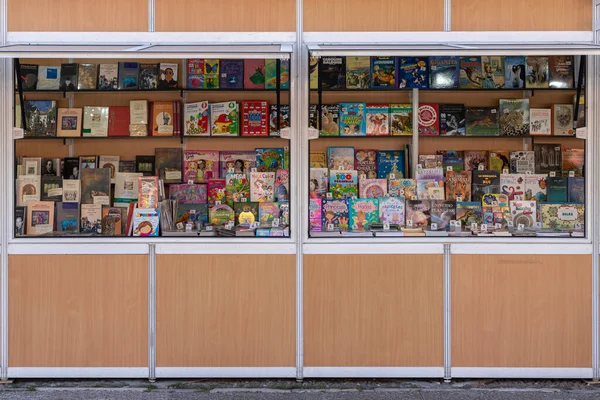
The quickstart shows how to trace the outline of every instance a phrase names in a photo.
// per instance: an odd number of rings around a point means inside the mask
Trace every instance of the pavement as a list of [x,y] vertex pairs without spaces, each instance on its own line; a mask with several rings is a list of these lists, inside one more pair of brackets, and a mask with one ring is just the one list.
[[393,380],[312,380],[299,383],[292,380],[230,380],[160,381],[153,383],[142,380],[62,380],[28,381],[21,380],[8,384],[0,385],[0,399],[23,400],[35,399],[44,400],[182,400],[194,399],[219,400],[241,399],[256,400],[348,400],[414,400],[476,400],[580,400],[600,400],[600,385],[581,380],[539,381],[495,380],[455,381],[448,383],[432,380],[427,381]]

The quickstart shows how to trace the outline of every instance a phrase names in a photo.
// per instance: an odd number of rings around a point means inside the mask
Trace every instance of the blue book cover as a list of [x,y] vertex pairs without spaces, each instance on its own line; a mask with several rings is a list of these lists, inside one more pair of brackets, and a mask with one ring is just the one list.
[[402,179],[406,177],[405,172],[405,150],[396,150],[394,151],[378,151],[377,155],[378,175],[378,179],[388,179],[390,174],[394,174],[396,179]]
[[259,172],[266,172],[273,171],[284,168],[284,148],[255,148],[256,156],[256,167]]
[[429,87],[433,89],[456,89],[459,85],[459,57],[455,56],[438,56],[429,58],[430,72],[430,83]]
[[525,75],[526,77],[525,56],[506,56],[505,59],[505,88],[510,89],[516,89],[525,88]]
[[339,118],[340,128],[340,136],[366,136],[366,103],[340,103],[340,114]]
[[568,178],[562,177],[548,177],[547,182],[547,202],[554,203],[562,203],[567,202],[568,196]]
[[438,155],[442,155],[442,160],[444,170],[447,170],[447,166],[451,166],[453,171],[464,171],[464,151],[448,150],[442,150],[437,152]]
[[568,177],[568,202],[573,203],[585,203],[585,177]]
[[428,88],[429,83],[428,66],[428,57],[403,57],[399,59],[398,78],[399,88]]
[[341,230],[348,230],[348,209],[347,200],[343,199],[340,200],[324,199],[322,201],[322,231],[328,230],[328,225],[332,224],[335,228],[339,228]]
[[396,57],[371,57],[371,88],[388,89],[397,88],[396,76],[397,72]]
[[220,77],[219,88],[224,89],[243,89],[244,77],[244,60],[221,60],[220,67]]
[[349,226],[352,231],[359,231],[368,230],[371,225],[379,222],[379,214],[378,212],[379,206],[377,198],[371,198],[367,199],[348,199],[349,219]]

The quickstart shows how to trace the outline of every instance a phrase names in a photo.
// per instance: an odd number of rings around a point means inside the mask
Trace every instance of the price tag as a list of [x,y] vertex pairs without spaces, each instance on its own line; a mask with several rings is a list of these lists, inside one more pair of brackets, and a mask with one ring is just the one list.
[[330,231],[334,231],[334,224],[328,224],[327,226],[327,230]]
[[522,195],[515,195],[514,198],[514,200],[518,201],[522,201],[524,200],[524,196]]
[[184,224],[182,222],[178,222],[176,225],[177,230],[183,230],[184,228]]
[[189,179],[187,182],[188,185],[192,185],[194,184],[194,180],[193,179]]
[[478,170],[483,171],[481,170],[485,170],[484,166],[483,164],[479,164],[478,166]]
[[308,138],[309,140],[318,139],[319,137],[319,132],[316,128],[312,127],[309,127],[308,132]]
[[326,194],[326,198],[329,200],[333,199],[333,196],[331,192],[327,192]]
[[410,219],[405,222],[407,222],[407,226],[408,228],[412,228],[413,226],[413,221],[414,220]]
[[390,173],[392,174],[389,174],[389,179],[391,180],[395,180],[396,178],[395,174],[394,173]]
[[534,174],[530,171],[526,171],[526,173],[524,174],[528,175],[532,175]]
[[503,170],[503,174],[509,174],[510,173],[508,168],[504,168]]
[[502,224],[500,223],[496,223],[495,226],[496,229],[500,229],[502,228]]
[[273,228],[274,227],[278,227],[280,224],[280,220],[279,218],[275,218],[272,223]]
[[587,139],[587,127],[579,127],[581,128],[577,128],[575,132],[576,136],[576,138],[581,139]]
[[191,223],[186,223],[185,228],[185,232],[191,232],[193,228],[193,224]]
[[388,231],[390,230],[390,226],[389,222],[384,222],[383,225],[383,229],[384,231]]
[[229,169],[228,167],[228,173],[235,173],[235,171],[234,167],[230,167]]
[[446,171],[450,172],[453,171],[453,167],[451,166],[447,166]]
[[534,229],[542,229],[542,225],[541,222],[535,222],[533,225]]
[[243,197],[245,198],[240,198],[240,202],[244,203],[247,202],[247,198]]
[[416,167],[416,169],[420,170],[421,168],[422,170],[422,165],[421,164],[417,164]]
[[362,172],[359,177],[359,180],[363,180],[367,178],[367,175],[363,172]]
[[221,205],[221,201],[220,200],[216,200],[215,203],[215,205]]
[[196,210],[193,210],[193,209],[189,211],[191,215],[192,215],[196,213]]
[[462,197],[458,196],[456,198],[456,202],[462,202],[463,201]]
[[569,171],[569,172],[568,176],[571,177],[575,177],[575,171]]
[[411,200],[418,200],[417,196],[413,196],[415,195],[411,196]]
[[575,223],[574,226],[574,228],[580,230],[578,229],[582,229],[582,224],[580,223]]
[[352,229],[354,230],[358,230],[358,226],[356,223],[352,225]]
[[435,181],[437,182],[434,182],[434,186],[437,187],[439,187],[439,182]]
[[257,168],[251,168],[251,172],[257,172]]
[[206,231],[213,231],[213,226],[209,225],[206,226]]
[[471,222],[471,229],[472,231],[476,231],[478,228],[477,223],[473,222],[472,224]]
[[513,221],[507,221],[507,227],[512,228],[514,227]]
[[486,224],[482,224],[481,227],[481,232],[487,233],[488,231],[488,225]]
[[254,222],[251,224],[250,225],[251,229],[255,229],[259,227],[259,223],[255,221],[256,222]]
[[462,226],[462,222],[460,220],[456,220],[455,223],[456,228],[460,230]]
[[437,223],[431,223],[431,230],[438,230],[438,226]]
[[290,139],[291,137],[291,130],[289,127],[285,127],[280,129],[280,137],[284,139]]
[[550,171],[549,174],[550,177],[556,177],[556,172],[554,171]]
[[519,231],[524,231],[524,224],[518,224],[517,229]]
[[339,166],[335,169],[340,170],[345,170],[344,166],[342,165],[337,165]]
[[14,140],[19,139],[23,139],[24,137],[24,132],[23,128],[21,128],[13,127],[12,132],[13,138]]
[[454,220],[451,220],[450,223],[450,227],[454,227],[452,228],[456,227],[456,222],[458,221]]

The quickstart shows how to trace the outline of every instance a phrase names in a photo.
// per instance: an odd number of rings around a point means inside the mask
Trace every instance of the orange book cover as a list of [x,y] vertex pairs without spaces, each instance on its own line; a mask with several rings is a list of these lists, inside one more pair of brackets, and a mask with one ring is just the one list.
[[173,102],[169,101],[167,102],[154,102],[152,107],[152,136],[174,136],[174,106]]

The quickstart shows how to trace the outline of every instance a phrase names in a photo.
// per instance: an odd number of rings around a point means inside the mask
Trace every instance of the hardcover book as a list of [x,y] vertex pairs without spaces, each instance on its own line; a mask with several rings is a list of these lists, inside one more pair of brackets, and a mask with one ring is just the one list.
[[389,197],[381,197],[378,199],[379,207],[379,222],[384,223],[395,224],[401,226],[405,226],[405,197]]
[[441,155],[419,155],[418,159],[420,167],[425,169],[432,168],[442,168],[443,166],[443,156]]
[[108,125],[108,137],[123,136],[129,136],[130,114],[130,107],[124,106],[109,106]]
[[340,136],[366,136],[366,103],[340,103],[340,115],[339,119],[340,127]]
[[175,119],[174,117],[175,109],[173,101],[158,101],[151,104],[152,110],[151,114],[152,116],[152,136],[174,136],[174,123]]
[[371,225],[379,222],[379,206],[377,198],[363,199],[350,198],[348,201],[349,217],[349,226],[352,231],[363,231],[368,230]]
[[413,228],[430,226],[431,220],[431,202],[428,200],[406,200],[406,223],[410,226],[409,220],[410,222],[411,220]]
[[133,160],[121,160],[119,163],[119,171],[117,172],[126,173],[132,173],[136,171],[136,162]]
[[22,91],[31,91],[36,90],[37,83],[38,77],[38,65],[30,64],[20,64],[20,78],[22,86]]
[[200,230],[202,227],[202,225],[208,223],[208,208],[206,204],[177,204],[176,208],[175,223],[175,227],[179,224],[184,226],[188,224],[188,223],[192,224],[192,229]]
[[43,160],[39,157],[24,157],[21,159],[21,163],[23,171],[22,175],[42,175],[41,164]]
[[481,57],[475,56],[471,56],[467,57],[460,57],[459,88],[462,89],[481,89],[483,84],[483,79],[482,64]]
[[269,136],[269,104],[265,101],[242,101],[241,106],[241,136]]
[[184,182],[206,182],[210,179],[219,177],[219,151],[187,150],[183,151],[183,164]]
[[79,233],[79,218],[80,220],[79,203],[71,203],[57,202],[56,205],[56,229],[58,232],[62,232]]
[[568,177],[568,202],[573,203],[585,203],[585,179],[582,177]]
[[323,90],[340,89],[346,89],[346,61],[345,57],[321,57],[321,75],[322,88]]
[[525,56],[506,56],[505,59],[505,89],[521,89],[525,88],[526,76]]
[[30,201],[27,205],[27,226],[26,233],[29,235],[39,235],[53,231],[54,223],[54,202],[50,201]]
[[258,218],[261,225],[267,226],[271,226],[275,220],[280,218],[280,211],[278,203],[272,203],[267,202],[263,203],[258,203]]
[[59,90],[68,91],[76,90],[78,82],[78,63],[67,63],[61,65],[61,69]]
[[24,136],[56,136],[56,122],[57,116],[56,101],[50,100],[25,100],[23,104],[27,123],[27,128],[24,133]]
[[483,167],[486,171],[488,168],[488,151],[483,150],[464,151],[465,168],[465,172],[466,171],[478,170],[480,165],[483,165]]
[[439,104],[440,128],[440,136],[465,136],[466,132],[465,123],[465,107],[461,104]]
[[111,183],[115,183],[115,178],[116,174],[119,170],[120,156],[116,156],[100,155],[98,162],[99,168],[106,168],[110,170]]
[[429,57],[430,73],[430,83],[429,87],[432,89],[456,89],[459,85],[459,57],[453,56],[441,56],[437,57]]
[[120,235],[122,230],[122,208],[118,207],[103,206],[102,209],[102,228],[101,226],[103,236],[111,236]]
[[83,123],[82,136],[101,137],[108,136],[109,114],[109,107],[105,107],[85,106],[83,110]]
[[412,122],[412,104],[390,104],[390,135],[395,136],[411,136],[413,131]]
[[585,220],[585,208],[584,204],[579,204],[573,203],[569,204],[549,203],[541,204],[542,226],[545,229],[574,229],[576,224],[580,224],[584,228]]
[[471,193],[472,175],[470,171],[452,171],[446,171],[446,178],[445,186],[446,194],[446,200],[452,200],[457,201],[457,198],[461,198],[463,202],[471,202]]
[[427,88],[429,83],[428,68],[428,59],[423,57],[403,57],[399,59],[398,76],[399,88]]
[[321,125],[320,136],[339,136],[340,134],[339,120],[340,114],[340,109],[338,104],[323,104],[321,108]]
[[510,172],[513,173],[531,173],[531,174],[535,173],[535,160],[534,151],[510,151]]
[[504,194],[508,197],[509,201],[516,200],[525,200],[525,194],[526,188],[525,179],[525,175],[521,174],[500,174],[500,193]]
[[265,89],[265,75],[264,71],[265,67],[265,59],[244,59],[244,89]]
[[371,88],[390,89],[397,87],[396,74],[397,72],[396,57],[379,57],[373,56],[371,59]]
[[325,196],[329,189],[328,185],[329,181],[329,170],[326,168],[310,168],[309,189],[309,194],[310,198],[319,198]]
[[574,126],[574,113],[572,104],[555,104],[552,106],[553,124],[553,134],[556,136],[573,136],[575,133],[573,128]]
[[26,207],[16,207],[15,210],[15,228],[14,232],[15,236],[23,236],[25,233],[26,222],[26,218],[27,214]]
[[207,184],[174,184],[169,186],[169,199],[175,201],[179,204],[207,204]]
[[276,203],[264,203],[248,202],[246,203],[235,203],[233,207],[235,214],[234,220],[236,225],[249,225],[255,222],[261,222],[259,214],[260,206],[265,205],[271,206]]
[[239,124],[238,107],[236,101],[232,101],[228,102],[209,104],[212,136],[238,136],[239,128]]
[[118,90],[118,78],[119,64],[99,64],[98,83],[98,90]]
[[325,152],[310,152],[309,160],[310,168],[327,168],[327,157]]
[[489,154],[488,168],[491,170],[495,170],[499,171],[503,173],[505,169],[508,169],[510,174],[510,152],[506,151],[490,151]]
[[94,197],[101,196],[110,196],[111,194],[110,170],[106,168],[83,168],[81,172],[81,204],[94,204]]
[[202,89],[204,86],[204,59],[187,59],[187,89]]
[[480,107],[474,108],[468,107],[465,112],[466,136],[499,136],[498,115],[498,109],[494,107]]
[[67,157],[64,159],[64,163],[63,178],[66,179],[79,179],[80,166],[78,157]]
[[513,225],[517,227],[522,224],[525,227],[532,227],[537,221],[537,208],[536,201],[531,200],[527,201],[520,201],[514,200],[510,202],[510,209]]
[[574,65],[573,56],[549,56],[549,87],[554,88],[574,88]]
[[318,89],[318,73],[319,57],[315,57],[311,56],[309,58],[309,70],[310,90],[314,90]]
[[285,167],[284,163],[285,153],[284,148],[255,148],[256,156],[256,167],[259,172],[271,171],[272,172]]
[[494,89],[503,88],[505,85],[504,62],[504,57],[500,56],[482,56],[482,63],[483,81],[482,85],[484,89]]
[[529,99],[500,99],[499,104],[499,126],[500,136],[525,136],[529,135],[530,130]]
[[133,234],[134,237],[147,237],[158,236],[160,215],[159,211],[154,208],[135,208],[132,220]]
[[101,234],[102,230],[102,205],[98,204],[81,204],[80,231],[81,233],[94,234]]
[[356,57],[350,56],[346,58],[346,89],[368,89],[370,85],[369,75],[370,77],[370,57]]
[[497,171],[475,170],[471,172],[473,173],[472,180],[472,200],[477,202],[481,202],[484,195],[489,194],[500,193],[500,173]]
[[359,198],[376,198],[383,197],[387,195],[387,179],[359,179]]
[[444,171],[440,168],[421,169],[416,170],[415,174],[417,189],[417,195],[418,199],[429,199],[432,197],[437,197],[438,191],[441,196],[444,189]]
[[182,180],[182,163],[183,153],[181,148],[155,148],[155,161],[156,175],[165,183],[180,183]]
[[277,85],[277,59],[265,59],[265,89],[275,90]]
[[270,104],[269,125],[269,136],[274,136],[279,137],[282,129],[290,127],[290,105],[280,105],[279,110],[276,104]]
[[289,201],[289,194],[290,190],[289,185],[289,180],[290,178],[288,169],[279,169],[276,171],[275,188],[275,202],[284,202]]
[[81,136],[82,124],[82,108],[59,108],[58,113],[57,136],[60,137],[77,137]]
[[222,204],[220,205],[215,205],[209,209],[209,223],[216,225],[223,225],[230,221],[234,222],[235,214],[233,209],[227,205]]
[[437,154],[442,155],[443,169],[446,170],[450,167],[455,171],[462,171],[465,169],[464,158],[464,151],[448,150],[438,150]]
[[330,225],[332,225],[334,229],[337,228],[342,231],[347,231],[349,227],[349,212],[348,205],[346,200],[340,200],[322,199],[322,230],[328,230]]
[[158,89],[162,90],[171,89],[177,89],[178,69],[178,64],[172,63],[159,63]]
[[224,177],[228,172],[243,173],[250,173],[252,168],[256,167],[256,151],[235,151],[229,152],[223,151],[219,153],[220,159],[220,176]]
[[39,66],[38,70],[37,85],[36,90],[59,90],[61,71],[61,66]]
[[136,62],[118,62],[118,90],[137,90],[139,87],[138,80],[138,76],[139,64]]
[[143,176],[154,176],[156,172],[155,163],[155,155],[136,155],[136,172],[140,172],[143,173]]
[[97,156],[80,156],[79,159],[79,170],[81,171],[84,169],[90,168],[93,169],[98,167],[97,163],[98,161]]
[[159,73],[157,64],[145,64],[143,63],[139,65],[139,83],[140,89],[145,90],[150,90],[158,88],[158,77]]
[[481,206],[481,202],[456,202],[456,220],[461,222],[461,225],[465,227],[470,227],[473,222],[479,225],[483,223],[482,210]]
[[130,203],[137,203],[138,199],[138,178],[142,176],[142,173],[134,172],[120,172],[116,174],[115,182],[114,205],[126,206],[128,207]]
[[43,175],[41,178],[41,201],[61,201],[63,196],[62,188],[63,184],[62,177],[54,175]]
[[30,201],[41,201],[41,177],[38,175],[26,175],[20,176],[17,180],[17,206],[27,206]]
[[538,203],[547,201],[547,184],[548,174],[529,174],[525,176],[525,200],[536,200]]
[[329,190],[332,194],[334,198],[345,198],[358,197],[358,180],[357,171],[353,170],[329,170]]
[[210,136],[211,132],[209,126],[208,102],[204,101],[199,102],[189,103],[184,104],[184,116],[185,120],[184,129],[184,136]]
[[584,165],[585,161],[585,149],[564,149],[562,153],[562,172],[563,176],[569,176],[571,171],[574,173],[574,176],[579,177],[583,176]]
[[456,205],[455,201],[439,200],[430,200],[430,212],[431,224],[437,224],[437,230],[447,230],[450,225],[450,221],[456,220]]
[[93,90],[97,88],[98,66],[97,64],[79,64],[78,71],[77,90]]
[[251,201],[256,202],[274,202],[274,196],[275,172],[250,172],[250,193]]
[[211,207],[218,203],[219,204],[223,204],[226,200],[226,185],[227,179],[208,179],[208,205]]
[[547,136],[552,134],[552,126],[551,109],[530,108],[530,135],[535,136],[545,135]]
[[566,203],[568,199],[568,177],[547,177],[547,201],[553,203]]
[[547,174],[552,171],[555,171],[559,175],[561,174],[562,164],[562,148],[560,144],[542,144],[534,143],[535,165],[535,174]]
[[159,189],[158,184],[158,178],[154,176],[143,176],[138,178],[138,208],[157,208],[158,206]]
[[346,170],[350,170],[354,169],[354,147],[343,147],[329,146],[328,149],[328,165],[329,169]]
[[395,179],[401,179],[406,177],[405,168],[405,150],[387,150],[385,151],[378,151],[377,156],[377,161],[378,171],[377,178],[384,179],[392,179],[389,177],[393,174]]
[[527,72],[526,79],[526,88],[531,89],[549,88],[549,70],[548,57],[536,56],[526,56],[526,68]]
[[421,104],[418,111],[419,135],[426,136],[435,136],[439,135],[439,104]]
[[220,67],[220,73],[219,88],[224,89],[243,89],[244,83],[244,60],[221,60]]
[[320,232],[322,229],[322,198],[309,198],[309,210],[310,232]]
[[366,106],[366,136],[389,136],[389,104],[374,104],[368,103]]

